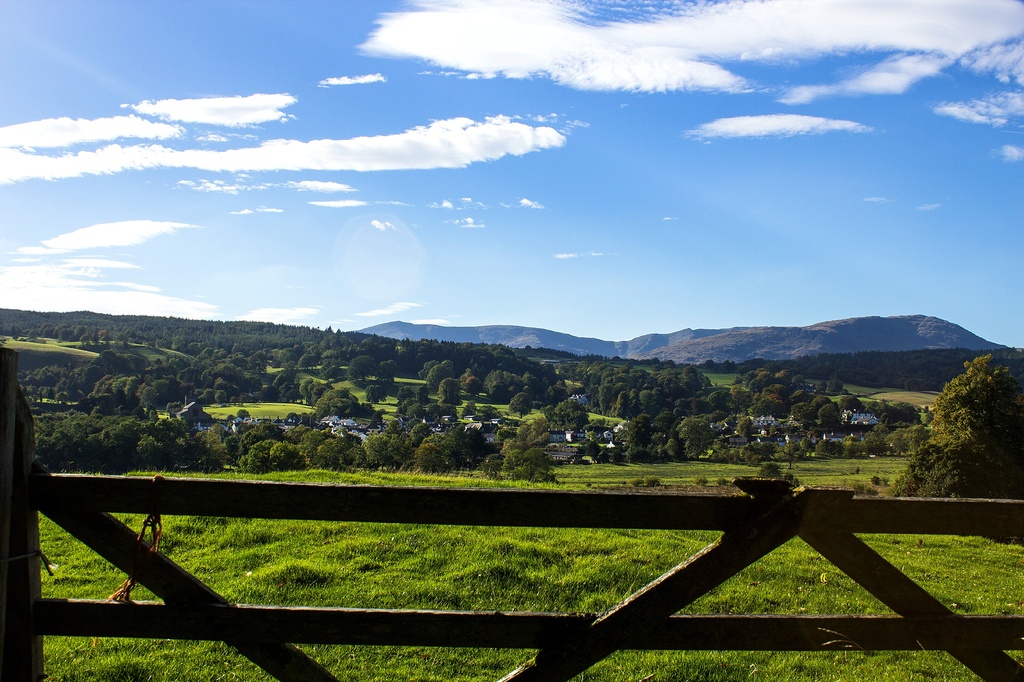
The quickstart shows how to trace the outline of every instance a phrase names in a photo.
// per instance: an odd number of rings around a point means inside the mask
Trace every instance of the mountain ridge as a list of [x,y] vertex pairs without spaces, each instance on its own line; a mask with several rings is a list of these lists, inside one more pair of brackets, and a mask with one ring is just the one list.
[[401,322],[382,323],[357,331],[391,338],[432,339],[443,341],[500,344],[515,348],[536,347],[563,351],[575,354],[634,359],[656,359],[695,364],[709,360],[739,362],[751,359],[782,360],[823,353],[848,353],[864,351],[894,351],[945,348],[965,348],[975,350],[996,350],[1006,346],[988,341],[958,325],[936,317],[923,315],[871,316],[824,321],[803,327],[764,326],[717,329],[683,329],[675,332],[645,334],[626,341],[610,341],[589,337],[581,337],[541,328],[510,325],[487,325],[471,327],[459,327]]

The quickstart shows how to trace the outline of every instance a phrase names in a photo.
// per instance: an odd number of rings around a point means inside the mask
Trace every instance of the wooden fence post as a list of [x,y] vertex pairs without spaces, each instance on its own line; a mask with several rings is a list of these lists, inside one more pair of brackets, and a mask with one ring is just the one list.
[[0,648],[0,677],[4,680],[32,682],[43,678],[42,637],[34,634],[32,611],[34,603],[41,595],[38,514],[29,507],[28,479],[34,459],[34,435],[31,412],[17,385],[17,353],[0,347],[0,466],[0,476],[4,479],[0,485],[0,502],[3,519],[0,528],[3,537],[0,546],[0,571],[3,579],[0,583]]

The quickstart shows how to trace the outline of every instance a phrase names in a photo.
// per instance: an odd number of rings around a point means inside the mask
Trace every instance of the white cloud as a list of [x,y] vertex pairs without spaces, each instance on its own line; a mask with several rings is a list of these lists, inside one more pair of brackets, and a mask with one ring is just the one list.
[[577,253],[558,253],[553,256],[556,259],[564,260],[585,257],[602,257],[608,255],[600,252],[590,251],[591,252]]
[[123,105],[141,114],[153,116],[166,120],[193,123],[211,124],[232,127],[246,127],[266,122],[287,120],[288,116],[280,110],[297,102],[296,98],[288,94],[255,94],[248,96],[217,97],[190,99],[168,99],[156,101],[145,101],[132,105]]
[[779,100],[787,104],[805,104],[823,96],[843,95],[847,96],[860,95],[883,95],[902,94],[919,80],[936,75],[953,61],[949,58],[936,55],[910,55],[890,58],[854,77],[836,84],[828,85],[799,86],[792,89]]
[[330,208],[348,208],[359,207],[368,205],[368,202],[360,200],[330,200],[326,201],[313,201],[307,202],[311,205]]
[[391,315],[422,306],[424,304],[409,302],[396,302],[384,308],[357,313],[354,314],[361,317],[377,317]]
[[439,203],[435,202],[429,205],[430,208],[453,209],[455,208],[453,204],[450,200],[446,199]]
[[397,228],[392,223],[385,221],[380,221],[375,219],[370,221],[370,226],[377,230],[382,232],[391,231],[395,231]]
[[537,202],[531,200],[527,198],[521,198],[518,204],[522,207],[536,209],[542,209],[545,207],[543,205]]
[[386,14],[362,48],[371,55],[425,60],[447,70],[453,69],[467,76],[516,78],[547,77],[560,84],[584,90],[667,91],[700,89],[733,92],[749,89],[751,84],[722,65],[751,61],[789,66],[795,62],[851,53],[878,54],[883,60],[879,67],[846,84],[847,92],[896,92],[943,62],[970,54],[972,69],[1021,74],[1018,48],[1000,50],[993,48],[1024,32],[1024,5],[1014,0],[886,0],[799,0],[663,3],[664,10],[622,5],[615,21],[605,21],[584,4],[569,0],[541,3],[528,0],[452,0],[432,2],[421,0],[411,10]]
[[318,308],[308,307],[300,307],[296,308],[261,308],[253,310],[238,318],[243,321],[266,322],[281,324],[296,324],[316,315],[320,312]]
[[286,186],[300,191],[308,191],[324,193],[353,192],[358,191],[349,185],[341,183],[328,181],[317,181],[308,180],[285,183]]
[[894,200],[884,197],[878,196],[871,197],[865,197],[862,201],[869,203],[890,203]]
[[1024,85],[1024,41],[1008,41],[1000,44],[981,47],[963,57],[960,62],[978,73],[994,73],[999,80],[1008,83],[1014,80],[1019,84]]
[[446,223],[456,225],[460,227],[470,229],[481,228],[485,228],[486,224],[478,221],[471,217],[465,217],[467,218],[445,221]]
[[63,312],[86,310],[111,314],[157,315],[181,317],[193,319],[214,319],[218,313],[218,308],[208,303],[169,296],[161,293],[159,288],[137,283],[107,281],[102,274],[102,268],[118,266],[66,261],[58,264],[41,264],[25,266],[0,267],[0,288],[4,293],[4,305],[13,308],[31,310]]
[[198,181],[182,180],[178,181],[177,185],[197,191],[212,193],[222,193],[236,195],[241,191],[245,191],[257,189],[266,189],[265,185],[257,185],[234,183],[232,184],[225,181],[219,180],[212,181],[204,179]]
[[943,205],[939,203],[930,203],[916,206],[914,210],[921,211],[932,211],[939,208]]
[[1015,162],[1024,160],[1024,147],[1009,145],[1005,145],[1000,149],[1000,153],[1004,160],[1008,162]]
[[24,247],[17,249],[18,253],[32,254],[39,253],[60,253],[88,249],[138,245],[158,236],[174,233],[182,229],[194,228],[199,226],[182,223],[145,220],[135,220],[93,225],[41,241],[47,251],[40,251],[38,247]]
[[268,207],[259,207],[255,209],[241,209],[243,210],[229,212],[229,215],[249,215],[263,213],[284,213],[283,209]]
[[127,262],[114,260],[82,257],[83,258],[70,258],[63,260],[66,264],[77,267],[86,268],[132,269],[138,269],[139,266]]
[[43,148],[66,147],[78,144],[99,142],[127,138],[150,139],[167,139],[181,136],[183,131],[179,126],[149,121],[133,115],[88,120],[62,117],[0,127],[0,147]]
[[430,319],[422,319],[412,320],[410,324],[427,325],[433,325],[446,326],[452,324],[449,320],[441,318],[434,318]]
[[318,84],[321,87],[326,87],[344,85],[369,84],[386,82],[386,78],[381,73],[376,73],[350,77],[346,76],[329,78],[321,80]]
[[159,145],[124,147],[115,144],[92,151],[85,151],[56,157],[31,154],[20,150],[0,148],[0,184],[30,179],[57,179],[153,168],[193,168],[217,172],[248,172],[277,170],[370,171],[449,168],[462,168],[476,162],[496,160],[508,155],[520,156],[535,151],[563,146],[567,139],[552,128],[531,126],[513,121],[508,116],[494,116],[480,123],[467,118],[441,120],[397,134],[341,140],[324,139],[305,142],[293,140],[272,140],[255,147],[226,150],[173,150]]
[[967,102],[949,102],[938,105],[934,109],[935,113],[952,117],[965,122],[986,124],[998,127],[1006,125],[1011,118],[1024,116],[1024,91],[998,93],[982,99],[978,99]]
[[758,116],[743,116],[718,119],[688,131],[687,136],[697,139],[706,140],[724,138],[769,137],[788,137],[807,134],[820,134],[837,131],[862,133],[872,131],[870,127],[852,121],[791,114],[775,114]]

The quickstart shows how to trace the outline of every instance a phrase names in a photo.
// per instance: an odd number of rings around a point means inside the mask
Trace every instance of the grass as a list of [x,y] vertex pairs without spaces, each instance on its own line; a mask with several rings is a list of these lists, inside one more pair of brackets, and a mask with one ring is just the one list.
[[[716,533],[616,530],[449,527],[397,524],[305,522],[167,516],[162,547],[171,558],[232,601],[240,603],[351,607],[586,612],[602,612],[715,539]],[[971,674],[945,653],[928,652],[818,652],[620,652],[599,663],[580,680],[741,680],[758,679],[817,680],[970,680]],[[1019,588],[1024,575],[1024,548],[978,538],[886,536],[864,536],[869,544],[945,603],[964,613],[1024,614]],[[685,613],[887,613],[886,608],[797,539],[791,541],[695,602]],[[46,670],[52,680],[265,680],[269,677],[221,643],[47,637]],[[437,649],[417,647],[304,646],[317,659],[345,680],[496,680],[530,658],[530,651]],[[114,591],[124,576],[44,518],[42,524],[43,549],[57,566],[54,577],[43,575],[43,596],[59,598],[104,598]],[[477,478],[323,472],[296,472],[266,478],[405,485],[495,485]],[[823,481],[841,479],[863,462],[833,460],[798,475]],[[139,528],[141,516],[121,516],[133,528]],[[140,601],[153,598],[140,587],[133,596]],[[641,467],[614,467],[630,477]],[[603,471],[596,466],[570,468],[584,472]],[[566,488],[587,485],[574,478]],[[668,475],[653,464],[645,469]]]
[[215,406],[204,406],[203,410],[215,419],[224,419],[231,415],[237,415],[240,409],[246,409],[253,418],[262,419],[282,419],[293,413],[300,415],[312,414],[313,408],[308,405],[299,403],[282,403],[258,402],[256,403],[237,403],[227,404],[223,407]]
[[[729,481],[736,477],[757,475],[758,467],[741,464],[718,463],[702,461],[649,464],[624,464],[564,465],[556,468],[555,473],[560,484],[576,486],[580,485],[601,487],[620,486],[637,479],[656,478],[663,485],[683,486],[692,485],[696,479],[706,479],[711,486],[721,479]],[[784,461],[779,463],[784,473],[789,472],[798,478],[802,485],[844,486],[851,487],[858,484],[869,486],[873,476],[891,481],[906,468],[906,460],[898,458],[876,458],[872,459],[808,459],[796,462],[790,471]]]

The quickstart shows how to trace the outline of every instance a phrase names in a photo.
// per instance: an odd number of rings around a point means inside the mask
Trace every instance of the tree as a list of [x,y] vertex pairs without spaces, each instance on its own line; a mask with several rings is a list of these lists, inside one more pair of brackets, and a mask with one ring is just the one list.
[[677,436],[684,455],[688,459],[695,459],[705,456],[715,441],[716,435],[705,418],[697,417],[687,417],[680,424],[677,430]]
[[1005,366],[990,366],[991,355],[985,355],[965,363],[966,372],[951,380],[937,397],[932,407],[934,436],[912,455],[907,470],[894,485],[897,494],[923,496],[1024,498],[1024,399],[1020,385]]
[[370,403],[380,403],[385,401],[387,397],[387,391],[385,387],[379,384],[370,384],[365,389],[366,400]]
[[348,368],[348,374],[350,379],[357,382],[362,381],[372,375],[375,375],[378,370],[376,361],[368,355],[359,355],[352,359]]
[[533,408],[533,402],[531,396],[525,392],[520,392],[513,396],[509,403],[509,410],[514,413],[518,414],[522,417],[529,413]]
[[552,466],[552,460],[544,451],[535,447],[523,450],[518,448],[513,448],[505,451],[502,467],[502,474],[508,478],[519,480],[527,480],[533,482],[555,482],[555,477],[551,470]]
[[461,390],[459,382],[453,378],[449,377],[440,381],[437,388],[438,394],[438,399],[437,401],[439,405],[458,405],[461,401]]

